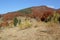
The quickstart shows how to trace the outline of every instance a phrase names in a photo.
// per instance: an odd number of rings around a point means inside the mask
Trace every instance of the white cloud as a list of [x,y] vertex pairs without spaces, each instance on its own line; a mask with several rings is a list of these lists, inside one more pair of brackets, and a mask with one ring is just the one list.
[[48,7],[55,8],[54,6],[48,5],[47,4]]

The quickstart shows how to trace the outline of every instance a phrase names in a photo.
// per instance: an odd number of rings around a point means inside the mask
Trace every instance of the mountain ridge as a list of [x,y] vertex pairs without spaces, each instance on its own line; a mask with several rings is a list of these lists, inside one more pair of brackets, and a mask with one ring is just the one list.
[[[22,10],[18,10],[19,11],[9,12],[5,14],[0,15],[0,18],[3,17],[6,22],[6,20],[10,20],[10,19],[13,19],[14,17],[16,17],[16,16],[30,16],[30,17],[34,17],[34,18],[41,18],[41,16],[44,16],[45,13],[48,17],[49,15],[53,14],[54,11],[55,11],[60,14],[60,9],[49,8],[51,7],[45,6],[44,4],[43,6],[33,6],[33,7],[29,7],[30,8],[22,9]],[[48,14],[48,15],[47,14]],[[13,17],[12,16],[13,16]]]

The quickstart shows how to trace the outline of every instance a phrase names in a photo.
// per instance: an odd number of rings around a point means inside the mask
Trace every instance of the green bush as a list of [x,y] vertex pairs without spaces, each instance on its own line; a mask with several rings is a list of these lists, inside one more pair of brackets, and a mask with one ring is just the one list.
[[49,22],[60,23],[60,14],[56,12],[54,12],[53,15],[51,15],[44,19],[45,18],[41,19],[45,22]]
[[41,21],[46,22],[47,22],[51,21],[51,17],[53,16],[49,16],[46,18],[41,18]]
[[15,16],[14,21],[14,26],[16,26],[18,22],[18,20]]
[[60,16],[58,19],[58,20],[60,24]]
[[60,16],[60,14],[59,14],[55,12],[53,15],[52,19],[51,20],[56,23],[57,23],[60,21],[58,20]]
[[33,12],[32,11],[31,8],[27,8],[25,9],[24,9],[17,11],[25,14],[29,14]]

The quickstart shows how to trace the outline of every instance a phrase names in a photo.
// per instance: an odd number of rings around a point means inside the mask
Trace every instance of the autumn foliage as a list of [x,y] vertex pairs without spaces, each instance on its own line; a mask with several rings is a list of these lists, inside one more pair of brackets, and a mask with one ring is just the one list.
[[32,18],[35,18],[42,19],[40,18],[45,19],[49,16],[52,16],[54,14],[54,10],[55,11],[60,14],[60,9],[56,9],[50,8],[46,6],[35,6],[37,7],[26,8],[28,9],[21,10],[14,12],[9,12],[6,14],[4,14],[2,15],[3,19],[4,22],[0,24],[3,25],[4,25],[4,26],[8,24],[6,21],[12,20],[16,17],[21,16],[27,16],[28,18],[28,16]]

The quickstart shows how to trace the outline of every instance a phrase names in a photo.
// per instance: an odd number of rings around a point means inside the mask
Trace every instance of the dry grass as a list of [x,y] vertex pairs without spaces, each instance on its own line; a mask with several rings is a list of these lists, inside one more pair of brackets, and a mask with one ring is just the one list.
[[[29,19],[28,21],[24,21],[26,20],[22,18],[21,19],[23,23],[22,22],[19,26],[18,24],[17,27],[7,28],[3,29],[0,33],[0,40],[60,40],[60,25],[56,23],[50,22],[45,23],[45,22],[38,21],[35,19]],[[24,29],[25,30],[20,30],[20,29]],[[30,25],[30,23],[31,23],[31,24]],[[29,26],[30,26],[30,27],[29,28]]]

